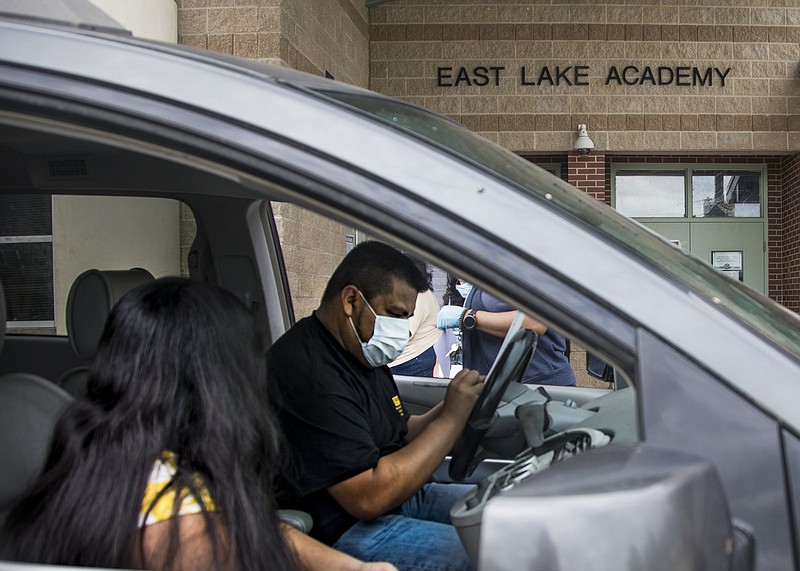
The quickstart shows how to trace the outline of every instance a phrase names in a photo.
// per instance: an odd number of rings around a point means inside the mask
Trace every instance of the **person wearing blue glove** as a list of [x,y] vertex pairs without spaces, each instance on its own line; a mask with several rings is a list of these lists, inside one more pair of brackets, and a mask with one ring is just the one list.
[[281,484],[279,500],[283,507],[305,511],[314,518],[311,537],[359,559],[375,559],[392,563],[400,569],[425,569],[429,571],[466,571],[475,569],[449,517],[450,508],[471,489],[470,485],[432,482],[430,478],[457,441],[483,388],[483,377],[474,371],[461,370],[448,384],[442,402],[422,414],[412,415],[406,409],[388,364],[399,357],[410,339],[409,318],[416,313],[418,293],[429,290],[428,279],[405,254],[381,242],[367,241],[352,249],[335,270],[326,287],[319,307],[312,315],[301,320],[275,341],[267,354],[267,376],[291,456],[288,460],[297,472]]
[[441,307],[437,315],[437,327],[442,330],[451,329],[460,329],[462,325],[461,321],[463,316],[468,310],[464,307],[452,305],[446,305]]
[[[441,308],[437,316],[437,327],[444,330],[449,329],[460,330],[462,335],[464,369],[475,369],[482,374],[487,374],[497,355],[516,313],[516,309],[488,293],[464,283],[459,291],[466,299],[464,306],[446,305]],[[521,327],[534,330],[539,337],[537,347],[533,357],[522,378],[522,383],[569,386],[573,386],[577,383],[566,352],[566,338],[526,314]]]

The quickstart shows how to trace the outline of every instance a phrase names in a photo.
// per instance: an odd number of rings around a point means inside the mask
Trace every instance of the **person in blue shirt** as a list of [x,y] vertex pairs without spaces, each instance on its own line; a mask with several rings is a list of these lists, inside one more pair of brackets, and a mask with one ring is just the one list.
[[[460,280],[463,292],[468,292],[463,307],[454,305],[444,305],[437,316],[437,326],[441,329],[461,329],[462,335],[464,368],[477,370],[480,374],[487,374],[494,361],[516,313],[516,308],[487,293]],[[523,328],[533,329],[539,337],[535,353],[522,378],[522,383],[548,385],[575,386],[576,379],[569,362],[566,338],[529,316],[525,316],[522,324]]]

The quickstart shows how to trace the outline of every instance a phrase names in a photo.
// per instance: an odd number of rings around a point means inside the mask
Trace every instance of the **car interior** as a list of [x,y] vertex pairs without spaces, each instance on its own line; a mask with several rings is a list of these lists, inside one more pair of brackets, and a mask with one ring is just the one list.
[[[128,290],[154,277],[180,273],[219,285],[236,293],[261,320],[268,345],[299,318],[292,301],[313,285],[320,296],[320,283],[306,284],[307,278],[288,271],[282,252],[279,221],[274,213],[289,201],[335,224],[342,224],[404,248],[408,243],[371,223],[368,214],[356,215],[302,199],[302,181],[291,182],[265,170],[257,176],[197,157],[149,149],[146,143],[54,123],[6,121],[0,127],[0,201],[36,196],[45,200],[65,223],[54,226],[44,248],[31,248],[29,242],[3,243],[4,282],[20,275],[35,275],[45,255],[51,266],[44,282],[63,284],[48,292],[54,299],[54,315],[32,322],[10,316],[0,360],[0,511],[5,513],[43,467],[49,436],[60,409],[72,398],[82,398],[87,374],[105,319],[114,303]],[[467,481],[481,484],[454,513],[454,523],[463,522],[462,538],[474,556],[477,551],[481,510],[492,497],[531,477],[551,463],[610,442],[631,443],[639,440],[635,395],[627,371],[619,371],[596,386],[540,387],[517,382],[536,346],[535,333],[521,329],[510,335],[490,374],[484,394],[453,454],[433,476],[440,481]],[[411,412],[423,412],[443,399],[448,378],[396,377],[402,398]],[[174,241],[167,260],[153,261],[153,250],[161,250],[160,238],[148,244],[149,235],[161,237],[166,231]],[[553,326],[613,364],[614,358],[554,322]],[[448,269],[469,277],[471,269],[445,260]],[[183,224],[185,248],[179,248],[179,219]],[[69,267],[57,265],[58,255],[70,260]],[[429,257],[432,264],[442,263],[439,255]],[[15,303],[30,292],[11,297]]]

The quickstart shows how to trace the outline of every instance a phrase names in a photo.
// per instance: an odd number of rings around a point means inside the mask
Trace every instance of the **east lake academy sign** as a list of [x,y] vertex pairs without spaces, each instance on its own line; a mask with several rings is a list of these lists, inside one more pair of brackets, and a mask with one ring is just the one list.
[[[723,87],[731,70],[730,66],[724,69],[718,67],[629,65],[625,66],[612,65],[604,71],[604,85],[634,85],[700,87]],[[527,86],[589,86],[592,68],[588,65],[569,65],[567,66],[547,66],[531,69],[526,66],[520,66],[517,80],[520,85]],[[436,68],[437,86],[443,88],[465,86],[498,86],[503,82],[512,78],[500,74],[508,68],[492,64],[471,67],[440,66]]]

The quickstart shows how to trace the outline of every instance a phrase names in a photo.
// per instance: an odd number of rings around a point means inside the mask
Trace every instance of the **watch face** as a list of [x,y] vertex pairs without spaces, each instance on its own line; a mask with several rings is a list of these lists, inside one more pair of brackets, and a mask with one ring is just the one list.
[[476,325],[476,316],[472,313],[468,313],[470,314],[465,315],[463,319],[463,325],[465,329],[473,329]]

